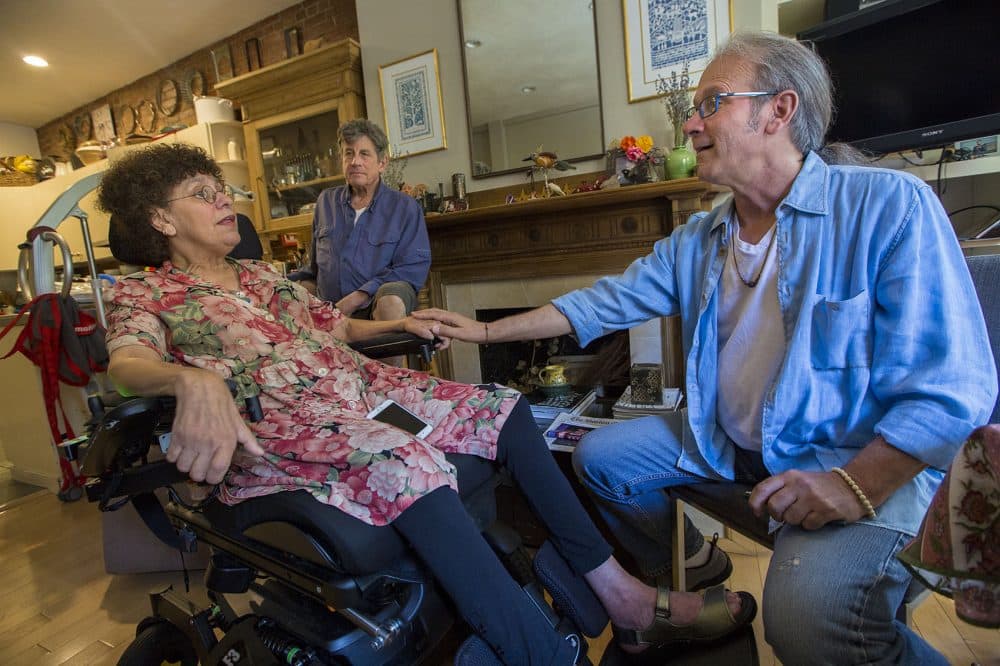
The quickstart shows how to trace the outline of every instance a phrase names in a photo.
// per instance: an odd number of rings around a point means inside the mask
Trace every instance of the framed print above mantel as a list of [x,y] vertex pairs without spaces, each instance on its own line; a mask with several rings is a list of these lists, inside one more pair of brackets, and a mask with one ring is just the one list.
[[668,79],[674,70],[679,74],[687,62],[691,82],[696,85],[717,47],[733,30],[733,0],[622,0],[625,37],[626,64],[629,104],[657,97],[656,82],[660,75]]
[[445,149],[447,146],[436,48],[426,52],[391,63],[379,66],[379,80],[385,119],[385,129],[389,139],[391,152],[393,156],[413,155]]

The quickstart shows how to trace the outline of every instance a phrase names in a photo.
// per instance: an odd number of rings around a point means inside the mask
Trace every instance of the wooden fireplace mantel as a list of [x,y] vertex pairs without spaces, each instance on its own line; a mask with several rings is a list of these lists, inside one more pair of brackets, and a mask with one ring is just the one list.
[[[431,306],[446,307],[445,288],[451,285],[475,282],[542,277],[615,274],[622,272],[633,260],[649,253],[656,241],[668,235],[692,213],[709,209],[720,189],[695,178],[688,178],[479,208],[427,218],[432,256],[427,295]],[[679,341],[677,325],[665,326],[665,341],[678,353],[665,361],[667,381],[679,380]],[[450,356],[445,352],[440,359],[443,375],[451,376]]]
[[633,260],[648,253],[654,242],[668,235],[692,213],[708,209],[720,189],[695,178],[689,178],[479,208],[427,218],[432,254],[430,301],[436,305],[442,302],[435,297],[435,284],[542,276],[570,275],[581,271],[619,273]]

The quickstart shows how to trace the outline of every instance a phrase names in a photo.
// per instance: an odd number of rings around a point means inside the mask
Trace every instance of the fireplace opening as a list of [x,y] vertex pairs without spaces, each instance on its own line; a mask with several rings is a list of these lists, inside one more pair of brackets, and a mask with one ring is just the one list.
[[[539,371],[547,365],[558,364],[565,366],[567,381],[577,389],[598,388],[598,394],[618,395],[629,382],[630,352],[628,330],[622,330],[602,337],[581,348],[573,336],[566,335],[523,342],[490,343],[479,347],[480,370],[484,382],[496,382],[530,395],[538,395]],[[477,321],[488,322],[533,309],[524,307],[479,309],[475,311]]]

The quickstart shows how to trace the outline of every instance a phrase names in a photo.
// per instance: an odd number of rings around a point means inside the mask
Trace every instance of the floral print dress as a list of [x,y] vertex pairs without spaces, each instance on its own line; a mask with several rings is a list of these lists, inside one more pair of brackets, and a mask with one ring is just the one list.
[[[267,454],[262,458],[238,450],[220,490],[221,499],[230,505],[248,498],[286,490],[306,489],[318,499],[372,525],[385,525],[422,496],[444,485],[457,489],[455,470],[443,454],[455,452],[495,459],[497,437],[520,394],[504,387],[490,390],[432,377],[426,373],[392,367],[358,354],[334,336],[334,330],[345,316],[330,304],[313,297],[301,286],[282,277],[264,262],[229,260],[239,273],[240,291],[234,294],[173,267],[169,261],[155,271],[129,275],[117,283],[108,317],[107,351],[142,344],[160,353],[165,361],[212,370],[238,383],[238,405],[250,395],[259,395],[264,419],[250,425]],[[434,426],[423,440],[395,427],[365,418],[368,412],[388,398],[398,402]]]

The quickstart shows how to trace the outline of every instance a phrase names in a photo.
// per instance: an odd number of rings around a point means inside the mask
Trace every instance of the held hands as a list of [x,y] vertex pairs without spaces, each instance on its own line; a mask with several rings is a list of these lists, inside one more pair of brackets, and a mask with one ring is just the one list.
[[420,320],[432,320],[438,323],[436,334],[445,338],[450,338],[473,343],[487,343],[485,327],[483,322],[476,321],[459,314],[440,309],[433,308],[424,310],[414,311],[411,317]]
[[865,516],[866,512],[849,486],[835,472],[810,472],[791,470],[768,478],[755,486],[749,499],[750,506],[758,517],[762,517],[765,513],[775,520],[790,525],[796,525],[808,530],[818,529],[833,521],[854,522]]
[[265,452],[241,416],[222,378],[211,372],[193,368],[179,376],[176,386],[177,405],[170,444],[165,458],[183,472],[188,473],[192,480],[214,484],[221,482],[229,466],[238,443],[243,445],[249,453],[262,456]]
[[403,332],[412,334],[421,338],[431,340],[438,339],[434,349],[440,350],[447,349],[450,345],[450,338],[441,333],[441,325],[439,321],[433,319],[417,318],[416,313],[401,320],[403,325]]

